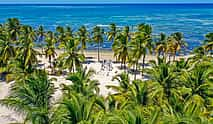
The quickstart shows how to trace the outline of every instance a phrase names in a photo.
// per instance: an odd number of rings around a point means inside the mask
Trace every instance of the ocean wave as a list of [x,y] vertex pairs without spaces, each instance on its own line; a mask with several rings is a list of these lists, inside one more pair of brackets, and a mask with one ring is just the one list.
[[76,9],[80,8],[78,9],[92,9],[95,8],[93,9],[100,8],[105,8],[105,6],[74,6],[76,5],[72,6],[61,6],[63,5],[57,6],[59,5],[54,6],[50,5],[52,6],[32,6],[36,8],[36,7],[39,8],[57,8],[68,9],[72,9],[72,8]]
[[183,18],[179,20],[183,21],[187,21],[194,22],[198,22],[202,24],[203,25],[212,25],[213,24],[213,20],[201,19],[193,19],[187,18]]
[[[103,27],[109,27],[111,25],[99,24],[96,26]],[[115,26],[118,27],[123,27],[125,26],[117,25]]]
[[142,18],[142,16],[136,16],[138,15],[134,16],[111,16],[111,18]]
[[99,24],[96,26],[103,27],[109,27],[109,25]]
[[205,20],[207,21],[203,21],[202,24],[203,25],[213,25],[213,20]]

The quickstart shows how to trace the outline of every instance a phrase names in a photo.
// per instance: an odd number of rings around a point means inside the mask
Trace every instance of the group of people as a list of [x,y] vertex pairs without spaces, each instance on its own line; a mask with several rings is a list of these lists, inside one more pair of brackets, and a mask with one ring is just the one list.
[[107,61],[108,60],[103,60],[101,66],[101,71],[112,71],[113,67],[112,66],[112,61],[111,60]]
[[101,68],[100,72],[103,71],[107,71],[107,76],[109,76],[109,72],[113,70],[112,61],[113,60],[109,60],[107,61],[108,60],[103,60],[101,64]]

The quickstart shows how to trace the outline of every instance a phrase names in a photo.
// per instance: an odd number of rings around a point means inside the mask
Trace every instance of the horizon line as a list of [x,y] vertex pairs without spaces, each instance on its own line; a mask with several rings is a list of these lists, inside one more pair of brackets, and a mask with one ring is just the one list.
[[129,4],[136,5],[138,4],[143,5],[141,4],[146,5],[181,5],[185,4],[186,5],[188,4],[191,5],[189,4],[193,5],[191,4],[198,5],[200,4],[205,5],[203,4],[207,5],[209,4],[209,5],[211,4],[212,6],[213,2],[212,3],[207,3],[203,2],[201,3],[0,3],[0,5],[116,5],[118,4],[123,5],[127,4],[125,5]]
[[81,2],[77,3],[77,2],[72,3],[70,2],[61,2],[63,3],[58,2],[50,3],[46,2],[48,3],[34,2],[21,2],[17,3],[13,2],[7,2],[9,3],[5,2],[1,3],[0,1],[0,4],[15,4],[13,5],[22,4],[42,4],[40,5],[44,4],[43,5],[47,4],[51,5],[52,4],[100,4],[98,5],[105,4],[213,4],[213,2],[193,2],[195,3],[191,2],[143,2],[145,3],[141,2],[116,2],[118,3],[110,2],[103,2],[101,3],[97,2],[99,3],[95,2],[91,2],[89,3]]

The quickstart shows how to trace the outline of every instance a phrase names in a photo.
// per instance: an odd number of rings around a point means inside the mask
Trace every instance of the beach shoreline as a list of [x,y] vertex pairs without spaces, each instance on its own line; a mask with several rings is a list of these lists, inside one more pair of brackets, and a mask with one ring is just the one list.
[[[117,81],[112,81],[112,78],[116,75],[121,73],[125,71],[120,69],[120,63],[112,63],[112,71],[108,71],[106,70],[102,71],[101,68],[101,62],[97,62],[97,51],[95,50],[86,50],[84,52],[86,59],[92,61],[89,63],[85,63],[84,62],[83,67],[87,67],[88,69],[92,69],[96,71],[95,75],[93,75],[91,79],[98,80],[100,84],[99,86],[100,90],[100,95],[104,96],[105,97],[109,94],[111,94],[116,93],[110,89],[105,88],[108,85],[113,85],[117,86],[119,85]],[[11,123],[11,121],[14,122],[20,122],[24,118],[14,111],[2,106],[0,106],[0,122],[4,122],[4,124]],[[66,80],[66,74],[65,76],[61,75],[59,76],[49,75],[49,78],[55,78],[58,80],[53,82],[57,90],[54,95],[53,101],[56,102],[61,97],[62,93],[60,90],[60,85],[63,84],[71,84],[71,82]],[[113,52],[108,50],[101,50],[100,52],[100,56],[101,60],[105,60],[108,61],[110,60],[115,61],[115,59],[113,56]],[[12,83],[1,82],[0,84],[1,90],[0,89],[0,94],[2,94],[1,99],[5,98],[9,93],[9,88]],[[38,56],[38,61],[39,59],[40,63],[44,64],[45,68],[48,70],[49,63],[47,57],[46,59],[44,55],[42,57]],[[147,55],[146,59],[146,63],[147,62],[151,60],[156,60],[156,56],[152,55]],[[57,50],[56,51],[58,57],[58,55],[63,53],[63,50]],[[190,56],[180,56],[176,59],[183,58],[187,58]],[[134,81],[134,77],[133,74],[130,74],[130,79]],[[137,75],[138,78],[142,78],[141,75]],[[37,51],[41,51],[41,49],[36,49]]]

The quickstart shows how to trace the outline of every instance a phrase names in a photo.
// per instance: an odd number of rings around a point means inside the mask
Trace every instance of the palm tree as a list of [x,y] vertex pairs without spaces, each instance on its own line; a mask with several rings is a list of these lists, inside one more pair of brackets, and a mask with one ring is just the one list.
[[21,27],[19,20],[16,18],[9,18],[6,23],[6,29],[9,33],[11,37],[12,42],[13,41],[16,41],[18,39],[19,31]]
[[113,24],[110,24],[109,28],[109,32],[107,32],[108,41],[110,41],[114,42],[116,35],[118,31],[117,30],[116,24],[112,23]]
[[[129,53],[133,54],[129,56],[131,56],[130,58],[130,62],[132,58],[133,59],[133,63],[135,63],[135,69],[137,72],[137,67],[139,63],[139,60],[142,58],[142,63],[143,61],[142,66],[144,71],[145,63],[145,58],[148,50],[150,50],[151,52],[152,46],[152,42],[151,33],[152,31],[151,26],[143,24],[139,24],[141,25],[138,25],[138,31],[136,32],[135,33],[132,39],[132,42],[130,42],[130,46],[129,47],[130,51]],[[136,78],[136,72],[135,74],[135,80]],[[141,57],[143,56],[143,58]],[[142,74],[143,76],[143,73]]]
[[44,27],[43,26],[39,26],[38,31],[37,29],[38,41],[41,42],[42,41],[45,35]]
[[79,44],[72,38],[68,39],[64,42],[63,46],[61,46],[65,48],[65,52],[63,54],[59,55],[58,59],[59,61],[59,65],[60,67],[65,69],[69,69],[70,72],[75,71],[75,69],[81,66],[83,61],[84,61],[84,55],[78,53],[79,49],[77,47]]
[[147,68],[145,71],[148,75],[151,81],[155,83],[154,86],[157,88],[153,88],[153,89],[157,90],[152,92],[156,92],[152,95],[157,95],[158,97],[158,102],[162,102],[162,99],[167,100],[170,102],[170,98],[175,94],[179,94],[176,92],[178,92],[177,88],[182,84],[178,83],[177,77],[176,79],[177,75],[174,71],[173,66],[168,63],[166,63],[164,59],[158,58],[158,63],[154,62],[156,61],[151,61],[150,65],[151,63],[152,68]]
[[38,63],[37,55],[40,55],[40,53],[34,49],[34,42],[36,39],[36,34],[34,30],[33,31],[32,27],[28,26],[22,26],[21,29],[19,40],[19,44],[17,52],[17,56],[16,58],[20,60],[23,64],[24,66],[24,70],[29,69],[31,69],[34,64]]
[[73,36],[71,28],[69,27],[64,28],[64,27],[59,26],[57,27],[56,28],[56,33],[57,41],[59,44],[59,46],[57,47],[62,48],[64,49],[64,53],[65,52],[65,48],[64,47],[66,43],[66,41],[67,41],[73,38]]
[[78,31],[77,34],[77,40],[80,41],[81,45],[81,52],[83,55],[83,51],[86,49],[86,45],[87,41],[89,41],[90,40],[89,33],[86,28],[85,26],[81,26]]
[[54,87],[50,80],[48,79],[47,74],[43,71],[40,70],[36,71],[32,74],[26,77],[19,80],[17,80],[12,84],[11,89],[9,96],[4,99],[0,100],[0,103],[5,106],[18,112],[23,114],[25,116],[24,123],[41,124],[50,124],[50,120],[49,115],[51,106],[50,105],[50,100],[54,92]]
[[201,101],[205,101],[206,108],[209,104],[213,104],[211,103],[209,103],[209,99],[211,99],[212,95],[213,95],[211,91],[213,87],[211,83],[212,83],[212,81],[211,77],[213,73],[213,67],[211,63],[202,62],[200,63],[195,63],[193,68],[190,68],[190,70],[184,70],[180,80],[181,80],[186,88],[189,88],[190,92],[190,93],[186,99],[188,99],[192,98],[197,95],[199,97],[195,97],[201,99]]
[[167,38],[166,34],[162,33],[161,32],[159,40],[156,44],[156,46],[155,50],[157,54],[157,57],[161,57],[159,56],[162,55],[164,59],[165,57],[166,59],[167,47]]
[[175,51],[174,48],[174,43],[175,41],[173,37],[171,36],[167,37],[166,34],[162,33],[160,35],[159,41],[155,44],[156,46],[155,45],[155,50],[157,53],[157,57],[161,57],[159,56],[162,55],[162,58],[166,60],[167,60],[167,56],[169,56],[169,63],[171,59],[171,56],[174,52]]
[[98,60],[100,63],[100,46],[101,44],[104,40],[103,36],[104,32],[103,28],[102,30],[101,27],[97,26],[96,25],[93,29],[92,36],[93,34],[92,40],[93,38],[94,42],[98,43]]
[[209,51],[212,53],[211,51],[213,50],[213,33],[208,33],[208,35],[207,33],[205,37],[206,39],[204,41],[204,45],[203,48],[206,49],[204,50],[208,52]]
[[0,60],[2,64],[7,64],[7,63],[10,59],[11,58],[15,57],[15,55],[16,55],[14,46],[11,41],[10,35],[6,32],[0,36]]
[[65,35],[65,31],[64,30],[66,29],[62,28],[64,27],[58,26],[56,28],[56,34],[58,42],[60,43],[64,42]]
[[[66,94],[65,96],[62,100],[59,105],[58,110],[55,114],[54,121],[52,122],[56,121],[56,123],[63,123],[80,124],[98,124],[97,119],[98,121],[99,111],[102,110],[103,110],[102,105],[98,105],[100,104],[96,102],[96,97],[90,97],[89,99],[81,94],[73,93],[68,96],[70,97],[66,97]],[[95,115],[98,113],[98,116]]]
[[117,94],[122,94],[126,93],[129,89],[130,85],[130,79],[128,74],[124,72],[122,73],[117,75],[113,77],[112,81],[116,81],[115,80],[119,82],[119,86],[107,85],[107,88],[110,88],[117,92]]
[[57,54],[55,50],[55,47],[56,39],[54,35],[50,30],[48,33],[47,31],[47,34],[45,38],[46,45],[45,48],[45,52],[44,50],[46,58],[50,59],[49,60],[49,63],[50,67],[52,70],[53,73],[52,58],[54,59],[55,58]]
[[209,33],[205,35],[205,39],[206,38],[204,41],[204,43],[208,43],[213,41],[213,33]]
[[65,108],[67,115],[66,113],[65,117],[68,121],[68,122],[73,124],[82,123],[89,123],[91,121],[92,117],[92,112],[94,108],[95,104],[95,102],[94,98],[92,98],[89,100],[85,99],[84,96],[82,96],[77,94],[75,95],[71,95],[69,99],[64,99],[61,104],[63,104],[61,105]]
[[43,54],[43,50],[42,43],[44,39],[45,34],[44,27],[43,26],[39,26],[38,31],[37,29],[37,34],[38,38],[37,36],[38,39],[39,47],[41,47],[42,51]]
[[175,61],[175,57],[177,52],[181,50],[181,49],[186,47],[187,45],[185,41],[184,42],[184,37],[182,33],[181,32],[178,32],[171,34],[170,41],[172,42],[174,51],[173,61]]
[[[146,49],[145,49],[143,53],[142,63],[142,67],[144,70],[145,64],[145,60],[148,49],[151,53],[152,47],[152,27],[149,25],[141,25],[142,28],[143,26],[143,30],[142,30],[144,34],[144,38],[145,38],[143,42],[144,42],[143,45]],[[142,70],[142,74],[143,76],[143,72]],[[140,25],[139,26],[140,28]]]
[[95,73],[95,71],[90,69],[89,70],[86,68],[78,68],[77,72],[73,73],[72,72],[69,76],[68,74],[67,80],[68,80],[72,81],[72,85],[67,85],[69,86],[64,85],[63,89],[64,91],[68,91],[69,93],[67,94],[70,94],[70,92],[73,92],[82,94],[83,96],[87,96],[89,97],[94,96],[94,95],[99,93],[99,89],[98,86],[99,84],[97,80],[92,80],[91,78]]
[[128,45],[131,39],[130,35],[129,28],[130,27],[126,26],[121,33],[118,34],[112,46],[112,50],[114,51],[114,57],[115,57],[119,58],[117,59],[121,61],[121,69],[123,64],[125,66],[129,56],[128,50],[128,46],[130,45]]
[[109,89],[111,89],[116,92],[114,93],[113,94],[108,96],[107,98],[109,105],[109,110],[112,110],[123,109],[124,106],[125,108],[128,102],[129,93],[131,86],[131,84],[129,76],[127,73],[123,72],[123,73],[117,75],[113,77],[112,81],[116,81],[120,84],[117,86],[113,85],[109,85],[105,86]]
[[147,84],[148,86],[147,82],[144,82],[140,80],[134,80],[132,83],[130,90],[130,94],[129,95],[130,99],[133,99],[130,101],[136,101],[134,102],[138,105],[144,105],[142,106],[148,105],[149,101],[149,96],[150,98],[149,93],[148,87]]
[[[107,40],[112,42],[113,44],[115,40],[118,32],[116,25],[116,24],[113,23],[109,25],[109,31],[107,33]],[[116,60],[117,62],[117,58],[116,56]]]

